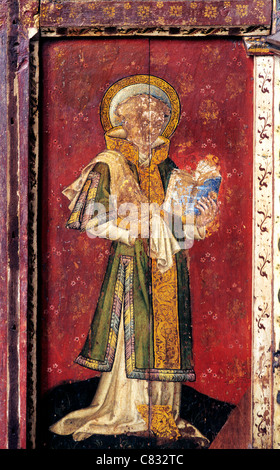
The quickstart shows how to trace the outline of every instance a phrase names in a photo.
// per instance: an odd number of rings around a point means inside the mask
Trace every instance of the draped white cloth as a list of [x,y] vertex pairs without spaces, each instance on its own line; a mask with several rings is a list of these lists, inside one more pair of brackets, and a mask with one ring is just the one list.
[[96,393],[90,406],[70,413],[53,425],[50,429],[54,433],[62,435],[68,435],[72,434],[74,440],[79,441],[87,438],[94,434],[102,434],[109,435],[140,432],[148,430],[147,425],[141,416],[137,409],[137,405],[169,405],[173,411],[173,416],[176,421],[179,417],[179,413],[181,397],[181,383],[171,382],[149,382],[145,380],[131,379],[127,379],[125,369],[124,332],[122,315],[114,364],[111,372],[103,373],[100,380]]
[[[93,159],[83,170],[79,178],[64,190],[63,193],[71,202],[68,209],[73,210],[81,190],[90,172],[94,167],[96,163],[102,162],[108,165],[110,170],[110,189],[112,205],[112,212],[119,209],[121,205],[130,209],[134,207],[136,211],[132,210],[129,217],[130,229],[123,228],[116,225],[116,220],[110,220],[97,227],[98,222],[98,218],[91,220],[88,225],[87,232],[89,236],[98,236],[102,238],[107,238],[111,240],[117,240],[129,245],[134,244],[134,237],[137,238],[139,221],[141,215],[141,224],[145,223],[145,216],[148,227],[150,246],[149,256],[157,261],[158,268],[161,272],[165,272],[172,266],[173,260],[173,255],[180,251],[182,247],[175,238],[164,219],[154,211],[150,220],[150,212],[143,217],[142,210],[143,205],[151,206],[133,176],[129,167],[126,159],[121,153],[114,151],[106,150]],[[184,238],[192,241],[194,239],[204,239],[206,230],[197,228],[194,224],[187,224],[184,230]]]
[[[105,163],[109,166],[111,183],[110,184],[110,189],[112,197],[112,204],[116,201],[117,206],[123,204],[128,208],[132,205],[136,208],[135,217],[133,221],[133,212],[130,218],[130,229],[121,228],[116,225],[116,221],[110,220],[101,225],[95,226],[95,221],[98,225],[98,218],[91,220],[87,229],[89,236],[94,235],[112,240],[118,240],[130,245],[134,242],[132,234],[137,238],[139,218],[141,211],[141,205],[145,204],[149,204],[148,200],[142,192],[131,172],[126,159],[121,153],[107,150],[101,153],[89,163],[78,179],[64,190],[63,194],[68,197],[71,201],[69,208],[73,210],[80,192],[90,172],[96,163],[100,162]],[[158,268],[163,272],[167,270],[172,266],[173,260],[173,255],[181,250],[180,246],[167,225],[161,217],[154,216],[153,229],[149,234],[150,242],[150,256],[157,260]],[[119,209],[112,205],[112,211]],[[148,224],[149,222],[149,213],[148,215]]]

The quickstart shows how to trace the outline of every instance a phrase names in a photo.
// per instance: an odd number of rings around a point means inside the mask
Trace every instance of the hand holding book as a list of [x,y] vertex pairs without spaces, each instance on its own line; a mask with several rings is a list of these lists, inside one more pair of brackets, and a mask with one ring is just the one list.
[[194,223],[194,218],[196,218],[196,225],[200,228],[211,223],[214,219],[218,211],[218,205],[217,201],[221,180],[219,169],[215,163],[210,159],[206,159],[199,162],[195,171],[190,173],[185,170],[176,169],[172,173],[169,183],[163,208],[166,211],[182,218],[183,224]]
[[204,227],[210,224],[215,218],[218,212],[218,205],[215,199],[214,199],[209,196],[207,197],[209,198],[202,197],[198,202],[196,206],[196,207],[200,212],[200,213],[196,218],[196,225],[199,227]]

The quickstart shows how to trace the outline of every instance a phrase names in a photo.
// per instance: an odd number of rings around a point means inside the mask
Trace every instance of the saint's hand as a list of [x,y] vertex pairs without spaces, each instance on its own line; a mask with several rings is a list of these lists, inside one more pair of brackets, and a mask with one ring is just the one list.
[[197,204],[195,207],[200,210],[200,214],[197,216],[196,221],[196,225],[199,227],[203,227],[207,225],[213,221],[216,216],[218,212],[218,205],[216,201],[212,198],[210,197],[207,198],[203,197]]

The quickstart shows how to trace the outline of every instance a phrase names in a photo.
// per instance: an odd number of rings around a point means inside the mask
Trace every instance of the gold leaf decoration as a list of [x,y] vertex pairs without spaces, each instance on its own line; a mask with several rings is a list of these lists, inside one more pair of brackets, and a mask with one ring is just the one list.
[[219,115],[219,111],[217,103],[211,99],[206,99],[201,102],[198,112],[199,116],[203,119],[203,124],[207,124],[208,123],[212,120],[216,120],[217,119]]
[[142,417],[147,425],[156,436],[175,440],[180,437],[180,433],[175,422],[172,412],[171,406],[155,405],[151,407],[147,405],[138,405],[137,408]]
[[245,91],[246,85],[246,78],[242,77],[239,73],[232,73],[228,75],[226,82],[226,90],[229,95],[230,98],[234,98]]

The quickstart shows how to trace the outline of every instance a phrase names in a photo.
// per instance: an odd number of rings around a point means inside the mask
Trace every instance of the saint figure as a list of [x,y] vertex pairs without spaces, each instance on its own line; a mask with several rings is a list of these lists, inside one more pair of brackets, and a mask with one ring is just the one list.
[[[105,131],[106,149],[94,158],[85,168],[80,177],[62,192],[70,199],[70,216],[67,223],[68,228],[87,232],[93,238],[97,235],[112,240],[110,257],[92,323],[82,350],[76,360],[79,365],[102,372],[96,393],[90,406],[70,413],[51,427],[52,432],[64,435],[72,434],[75,441],[83,440],[94,434],[114,435],[126,433],[155,436],[159,439],[177,439],[186,435],[199,439],[203,445],[207,445],[207,439],[195,428],[180,418],[181,383],[195,380],[192,353],[192,332],[188,262],[187,252],[180,243],[185,238],[203,240],[207,224],[215,218],[217,211],[216,201],[211,197],[202,199],[197,205],[198,213],[191,218],[182,217],[185,228],[180,236],[174,233],[174,225],[162,209],[171,176],[177,168],[169,156],[169,138],[175,129],[179,118],[179,99],[173,88],[167,82],[155,77],[140,75],[121,80],[110,88],[104,97],[101,107],[101,116]],[[128,224],[127,211],[133,207],[134,215],[130,216]],[[155,214],[151,215],[154,207],[160,208]]]

